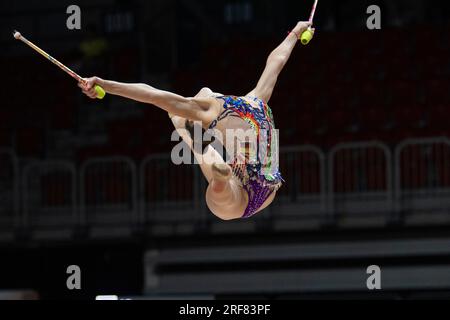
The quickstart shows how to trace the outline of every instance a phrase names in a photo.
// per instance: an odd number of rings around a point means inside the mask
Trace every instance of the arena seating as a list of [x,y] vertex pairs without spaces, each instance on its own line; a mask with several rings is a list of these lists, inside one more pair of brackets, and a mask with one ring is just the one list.
[[[340,225],[363,218],[362,225],[384,225],[399,215],[404,215],[404,222],[413,224],[416,217],[426,214],[426,220],[449,207],[449,142],[440,138],[450,136],[447,118],[450,103],[450,62],[447,45],[433,31],[419,35],[427,38],[435,54],[428,58],[415,39],[416,35],[403,31],[386,29],[386,33],[354,33],[348,46],[342,49],[338,42],[339,34],[325,34],[314,39],[309,47],[296,49],[282,74],[270,102],[281,137],[280,166],[286,181],[269,213],[253,224],[240,226],[252,228],[265,219],[274,219],[276,230],[292,230],[297,227],[308,228],[307,220],[312,221],[310,227],[331,220]],[[86,222],[98,227],[106,220],[121,226],[143,222],[155,226],[154,232],[169,232],[160,226],[177,225],[181,233],[203,225],[214,222],[204,203],[203,190],[206,186],[197,168],[171,165],[168,155],[175,142],[170,141],[173,128],[165,112],[150,106],[138,105],[135,112],[127,113],[115,112],[123,102],[118,98],[107,97],[102,103],[82,97],[73,82],[50,64],[37,63],[28,57],[15,57],[13,62],[26,68],[19,71],[6,64],[2,64],[11,80],[5,87],[11,98],[8,104],[0,106],[0,149],[4,149],[3,155],[8,161],[11,148],[18,157],[18,168],[4,167],[5,190],[15,183],[25,190],[28,197],[27,207],[15,209],[16,214],[23,212],[30,215],[29,225],[37,228],[55,220],[55,215],[78,217],[70,223]],[[231,43],[222,43],[201,52],[201,64],[175,71],[171,74],[172,90],[186,96],[194,96],[204,85],[224,94],[245,94],[253,88],[264,67],[267,55],[283,37],[265,39],[236,39]],[[120,80],[131,81],[139,79],[135,62],[130,62],[131,57],[138,59],[136,49],[114,51],[110,62],[114,63],[113,73]],[[56,146],[51,140],[60,132],[74,137],[75,143],[69,145],[75,157],[63,165],[51,163]],[[28,74],[36,85],[20,90],[23,73]],[[434,140],[416,140],[409,146],[407,139],[429,137]],[[7,226],[14,222],[13,216],[9,216]],[[15,202],[9,201],[8,208],[14,208]],[[37,159],[46,160],[41,163],[32,162]],[[100,161],[90,163],[93,157]]]
[[[339,143],[378,140],[392,146],[407,138],[449,135],[447,116],[450,105],[450,63],[449,46],[442,35],[429,28],[419,28],[412,31],[391,29],[380,32],[353,32],[349,43],[343,49],[338,40],[340,33],[324,33],[313,41],[309,47],[296,49],[281,76],[270,103],[273,109],[277,126],[280,130],[281,146],[316,145],[326,151]],[[79,116],[80,104],[93,103],[79,96],[78,89],[71,80],[50,64],[42,63],[38,57],[19,57],[7,62],[2,60],[2,68],[10,81],[5,84],[10,97],[8,104],[0,106],[1,127],[0,134],[0,146],[14,148],[18,157],[43,158],[54,145],[47,139],[60,129],[76,135],[86,119]],[[253,88],[264,67],[267,56],[283,37],[250,38],[244,36],[200,50],[202,64],[175,71],[171,75],[173,91],[192,97],[205,85],[225,94],[245,94]],[[173,144],[169,139],[173,129],[164,112],[151,107],[143,107],[140,113],[131,117],[109,118],[98,130],[105,127],[106,143],[79,147],[73,151],[79,163],[93,157],[126,155],[139,162],[149,155],[168,152]],[[112,51],[110,62],[114,67],[112,71],[119,79],[137,80],[139,55],[136,47]],[[33,84],[23,91],[21,81],[23,74],[28,74]],[[428,39],[425,49],[418,38]],[[73,61],[73,56],[69,54],[61,59]]]

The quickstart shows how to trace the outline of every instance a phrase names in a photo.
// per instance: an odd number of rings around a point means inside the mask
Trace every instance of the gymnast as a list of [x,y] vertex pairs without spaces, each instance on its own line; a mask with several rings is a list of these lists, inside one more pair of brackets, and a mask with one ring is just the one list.
[[[278,154],[278,139],[271,110],[268,105],[279,75],[287,62],[295,46],[306,29],[314,32],[310,22],[299,22],[282,43],[269,55],[265,69],[255,88],[244,96],[223,95],[215,93],[207,88],[203,88],[195,97],[189,98],[154,88],[145,84],[128,84],[105,80],[98,77],[92,77],[79,82],[79,86],[86,95],[94,100],[97,96],[95,85],[101,86],[107,93],[154,105],[167,112],[179,134],[192,150],[209,185],[206,194],[206,202],[212,213],[222,220],[231,220],[251,217],[265,209],[274,201],[276,194],[283,182],[278,166],[278,162],[273,160]],[[218,130],[222,137],[220,141],[228,154],[233,155],[227,161],[216,149],[209,144],[199,152],[194,147],[195,142],[192,132],[193,122],[200,123],[204,130]],[[248,135],[230,143],[225,142],[226,133],[229,129],[253,132],[253,140],[248,142]],[[231,145],[237,150],[229,150]]]

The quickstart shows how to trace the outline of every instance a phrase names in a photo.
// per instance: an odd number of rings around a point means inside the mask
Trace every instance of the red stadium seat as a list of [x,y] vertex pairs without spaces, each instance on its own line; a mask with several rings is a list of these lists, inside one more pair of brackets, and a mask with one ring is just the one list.
[[12,139],[13,135],[12,134],[12,130],[10,129],[1,128],[0,131],[0,148],[3,147],[10,147],[12,144]]
[[419,98],[419,86],[416,82],[400,80],[396,80],[389,83],[390,98],[389,100],[390,104],[395,106],[397,105],[414,104],[418,102]]
[[450,103],[450,79],[436,79],[425,82],[424,89],[425,103],[430,106],[437,104],[445,104]]
[[422,107],[415,105],[408,106],[401,106],[397,107],[394,111],[395,117],[397,124],[401,124],[401,127],[406,128],[416,129],[420,128],[421,124],[425,119],[425,113]]
[[383,126],[387,123],[387,117],[384,108],[376,107],[361,107],[357,112],[357,117],[359,124],[361,127],[362,131],[371,132],[376,132],[382,130]]
[[385,83],[373,81],[364,81],[362,84],[356,87],[359,94],[360,104],[362,107],[367,106],[371,106],[375,105],[380,106],[384,106],[387,101],[387,96],[384,84]]
[[45,141],[44,130],[39,128],[25,128],[17,131],[16,136],[16,151],[19,156],[36,158],[37,157],[41,157],[43,154],[45,146],[44,143]]

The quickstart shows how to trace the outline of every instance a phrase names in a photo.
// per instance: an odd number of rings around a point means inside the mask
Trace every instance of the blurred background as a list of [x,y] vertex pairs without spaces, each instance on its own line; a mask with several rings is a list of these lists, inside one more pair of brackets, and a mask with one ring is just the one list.
[[[73,3],[64,1],[0,2],[0,68],[2,72],[0,110],[0,298],[51,299],[94,299],[96,295],[111,294],[142,299],[230,299],[385,299],[450,298],[450,128],[448,122],[450,102],[450,5],[448,1],[392,1],[320,0],[316,16],[317,35],[306,48],[299,44],[280,78],[271,103],[281,138],[281,171],[286,181],[274,204],[253,220],[220,222],[207,209],[204,198],[206,183],[197,166],[174,166],[170,160],[172,125],[165,113],[154,107],[108,96],[102,101],[84,98],[73,79],[11,36],[14,29],[84,76],[94,75],[123,82],[143,82],[187,96],[194,96],[204,85],[224,94],[244,95],[254,87],[269,55],[299,20],[308,20],[313,1],[261,0],[154,0],[148,1],[80,0],[76,3],[81,9],[81,30],[68,30],[66,8]],[[366,268],[372,264],[382,268],[382,291],[368,291]],[[380,5],[383,29],[370,31],[366,26],[368,5]],[[80,266],[82,290],[67,290],[67,266]]]

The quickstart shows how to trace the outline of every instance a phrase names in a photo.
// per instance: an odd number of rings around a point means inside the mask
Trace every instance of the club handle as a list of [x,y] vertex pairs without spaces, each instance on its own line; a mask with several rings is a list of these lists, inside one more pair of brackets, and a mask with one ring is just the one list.
[[94,88],[97,94],[97,99],[101,99],[100,100],[104,98],[106,94],[105,90],[104,90],[101,86],[97,85],[96,84]]
[[301,43],[304,45],[308,45],[311,40],[313,39],[314,33],[311,28],[308,28],[307,30],[302,33],[300,40],[301,38]]

